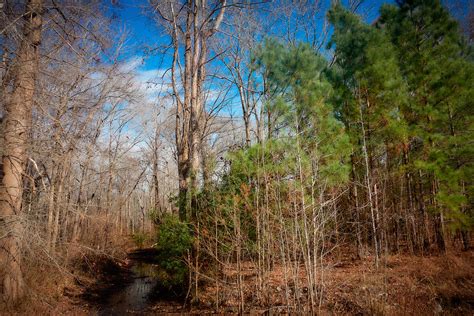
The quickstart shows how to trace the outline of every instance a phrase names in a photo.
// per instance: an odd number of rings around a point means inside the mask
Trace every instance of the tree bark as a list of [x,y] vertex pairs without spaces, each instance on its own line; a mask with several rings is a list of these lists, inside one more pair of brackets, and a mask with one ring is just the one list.
[[25,295],[25,288],[21,268],[21,244],[22,224],[20,220],[21,216],[23,187],[22,186],[22,176],[24,172],[27,158],[27,144],[31,128],[33,100],[39,61],[39,47],[41,39],[42,17],[42,0],[29,0],[26,5],[25,18],[23,30],[24,35],[17,54],[13,79],[14,85],[10,100],[5,106],[4,153],[2,158],[4,175],[0,189],[0,222],[2,229],[0,244],[0,267],[2,267],[0,278],[3,300],[9,305],[17,302]]

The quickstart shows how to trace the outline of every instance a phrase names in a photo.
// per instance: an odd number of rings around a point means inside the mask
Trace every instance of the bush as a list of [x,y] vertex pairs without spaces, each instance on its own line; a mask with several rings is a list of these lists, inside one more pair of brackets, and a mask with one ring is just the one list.
[[136,246],[141,249],[141,247],[142,249],[146,240],[147,239],[146,234],[138,232],[139,233],[136,233],[132,234],[132,239]]
[[187,223],[181,221],[174,215],[165,215],[163,218],[161,223],[158,228],[157,240],[156,247],[159,252],[158,258],[161,269],[160,277],[162,284],[170,287],[185,285],[186,278],[188,271],[187,267],[183,259],[188,251],[191,250],[193,243],[193,238]]

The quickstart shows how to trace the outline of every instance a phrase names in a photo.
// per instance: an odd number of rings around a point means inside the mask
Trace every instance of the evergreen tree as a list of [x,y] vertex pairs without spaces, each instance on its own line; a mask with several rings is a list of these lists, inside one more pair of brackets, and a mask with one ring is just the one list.
[[267,101],[267,110],[278,114],[274,121],[279,122],[280,137],[290,137],[301,146],[308,155],[314,158],[320,155],[325,157],[322,172],[324,168],[330,169],[343,178],[347,175],[347,166],[344,162],[349,151],[348,139],[341,122],[336,119],[331,101],[334,92],[327,76],[327,61],[306,44],[301,44],[288,48],[275,40],[270,39],[257,51],[257,65],[265,69],[269,86],[271,90],[271,97]]
[[[340,5],[336,5],[329,11],[329,19],[334,29],[329,46],[335,48],[335,65],[330,74],[336,90],[335,100],[337,112],[340,118],[345,124],[350,134],[353,148],[352,160],[353,168],[353,201],[354,213],[359,213],[359,204],[364,205],[370,210],[371,234],[377,259],[380,251],[383,225],[383,217],[387,215],[383,210],[384,206],[379,203],[380,187],[381,178],[376,175],[392,171],[400,156],[400,149],[406,137],[406,127],[401,114],[407,100],[406,95],[406,88],[401,76],[393,46],[384,32],[364,23],[358,16],[348,11]],[[357,183],[364,183],[367,201],[357,202]]]
[[393,46],[384,32],[364,23],[359,17],[337,4],[329,13],[329,18],[334,27],[334,31],[329,47],[335,47],[336,65],[331,73],[331,77],[338,92],[335,96],[337,112],[348,128],[353,131],[356,139],[360,133],[360,118],[359,108],[362,107],[364,120],[371,138],[369,146],[375,151],[378,144],[394,145],[405,137],[405,125],[402,119],[401,112],[407,101],[406,88],[401,76]]
[[[444,226],[444,219],[453,229],[469,230],[473,224],[473,188],[472,184],[473,174],[473,135],[472,117],[474,94],[472,87],[474,70],[472,60],[469,59],[469,49],[464,42],[457,24],[438,0],[407,0],[398,2],[398,5],[385,5],[381,11],[380,26],[387,30],[398,53],[399,64],[409,88],[409,101],[404,113],[410,132],[410,160],[422,176],[423,193],[420,198],[429,202],[432,211],[440,216],[438,225]],[[444,248],[444,227],[437,227],[438,244]]]

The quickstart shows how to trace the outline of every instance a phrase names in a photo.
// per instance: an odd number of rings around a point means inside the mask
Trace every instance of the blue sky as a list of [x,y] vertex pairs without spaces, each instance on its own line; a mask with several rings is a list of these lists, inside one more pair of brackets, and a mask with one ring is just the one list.
[[[153,12],[149,5],[147,0],[119,0],[117,5],[110,6],[110,14],[116,18],[115,22],[126,29],[129,33],[127,40],[127,47],[122,56],[122,60],[142,58],[144,63],[138,68],[141,70],[152,70],[166,67],[169,62],[169,56],[151,51],[161,46],[169,44],[169,39],[163,31],[158,28],[152,18]],[[384,3],[393,3],[393,1],[377,0],[364,1],[359,8],[359,12],[364,14],[369,22],[373,21],[378,15],[378,8]],[[323,8],[328,7],[331,0],[323,0]]]
[[[170,40],[166,33],[157,26],[153,20],[153,12],[147,0],[118,0],[118,5],[112,5],[108,1],[109,9],[109,14],[115,18],[114,22],[117,27],[124,29],[128,32],[126,47],[123,51],[120,59],[125,63],[125,67],[133,68],[136,73],[135,85],[143,92],[147,101],[154,104],[159,101],[158,94],[162,93],[162,87],[158,84],[153,84],[153,82],[161,82],[160,77],[169,66],[170,60],[170,55],[162,54],[156,49],[161,46],[170,44]],[[366,0],[360,6],[358,12],[370,23],[378,17],[380,6],[385,3],[394,3],[394,0]],[[231,90],[231,95],[229,99],[233,106],[223,111],[227,115],[233,114],[239,116],[241,112],[237,95],[237,91]],[[470,7],[471,13],[473,0],[456,0],[457,11],[453,10],[452,12],[459,15],[466,14],[463,8]],[[331,0],[321,0],[323,12],[330,6]],[[277,32],[281,26],[275,24],[273,32]],[[347,5],[348,0],[342,0]],[[262,18],[266,15],[262,13]],[[322,21],[320,21],[321,25],[322,30]]]
[[[128,33],[125,49],[122,51],[121,60],[132,67],[136,73],[136,83],[149,102],[155,103],[160,101],[158,95],[162,95],[166,90],[163,85],[168,83],[169,77],[162,80],[162,76],[169,67],[171,60],[169,53],[164,55],[159,48],[170,44],[170,40],[165,31],[159,28],[153,19],[154,13],[147,0],[118,0],[116,5],[106,2],[109,7],[109,13],[114,19],[115,26],[121,29],[125,29]],[[380,6],[386,3],[393,4],[396,0],[364,0],[357,11],[369,24],[378,17]],[[445,0],[445,4],[456,18],[462,19],[472,12],[474,1],[470,0]],[[231,89],[228,97],[229,107],[224,112],[228,115],[233,114],[239,116],[241,110],[235,89]],[[320,0],[321,4],[321,15],[317,21],[323,30],[323,17],[326,11],[330,6],[333,0]],[[277,33],[285,27],[275,22],[271,32]],[[212,83],[214,90],[210,91],[211,95],[216,92],[219,87]],[[261,14],[262,18],[266,18],[267,12]],[[348,0],[341,0],[348,7]]]
[[119,0],[118,5],[110,6],[110,12],[115,18],[115,22],[122,26],[129,33],[127,37],[127,47],[122,56],[122,60],[132,59],[143,56],[144,62],[141,69],[148,70],[160,68],[161,58],[163,57],[156,54],[151,54],[149,51],[167,42],[168,38],[160,31],[151,17],[151,11],[147,0]]
[[[161,45],[169,44],[169,40],[166,34],[156,26],[152,18],[153,14],[152,10],[147,0],[117,0],[117,5],[111,5],[109,1],[110,14],[116,17],[115,22],[119,25],[126,28],[130,34],[127,42],[129,46],[122,56],[123,60],[138,58],[143,58],[144,61],[140,68],[142,70],[148,70],[161,68],[165,67],[170,61],[169,57],[162,54],[151,53],[151,50],[155,49]],[[445,0],[444,2],[454,16],[460,19],[465,19],[468,14],[472,14],[474,5],[474,1],[470,0]],[[364,0],[360,6],[358,12],[363,15],[369,23],[377,18],[380,6],[385,3],[395,3],[395,0]],[[324,9],[330,6],[331,0],[320,0]],[[341,0],[346,6],[349,0]]]
[[[135,84],[143,94],[148,102],[155,104],[160,101],[159,95],[166,93],[166,88],[162,84],[166,84],[169,78],[161,78],[170,65],[171,59],[169,54],[163,54],[159,48],[170,44],[170,40],[166,33],[156,25],[153,19],[153,12],[147,0],[117,0],[115,6],[108,2],[109,13],[114,19],[114,25],[119,29],[124,29],[128,33],[125,47],[122,51],[121,60],[127,68],[136,72]],[[378,17],[378,10],[381,5],[391,1],[380,0],[364,1],[359,7],[358,11],[369,23]],[[221,114],[241,116],[241,110],[237,90],[231,88],[227,99],[228,105]],[[317,21],[317,28],[323,28],[323,17],[326,11],[330,6],[332,0],[321,0],[321,15]],[[270,32],[279,33],[284,28],[276,23]],[[210,89],[210,96],[217,95],[216,90],[221,88],[212,83],[214,90]],[[268,12],[262,12],[262,18],[265,18]],[[348,0],[342,0],[347,5]]]

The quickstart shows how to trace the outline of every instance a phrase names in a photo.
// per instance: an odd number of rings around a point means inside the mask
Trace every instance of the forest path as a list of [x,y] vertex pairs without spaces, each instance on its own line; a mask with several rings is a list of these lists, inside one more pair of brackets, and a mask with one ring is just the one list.
[[124,280],[116,284],[112,284],[109,290],[105,292],[103,297],[99,306],[99,315],[137,313],[144,312],[151,303],[153,288],[157,285],[158,281],[153,275],[154,265],[153,259],[154,255],[153,249],[134,250],[129,254],[127,260],[128,265]]

